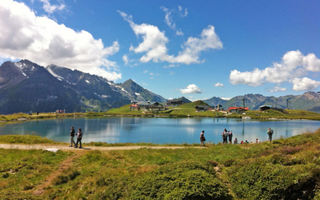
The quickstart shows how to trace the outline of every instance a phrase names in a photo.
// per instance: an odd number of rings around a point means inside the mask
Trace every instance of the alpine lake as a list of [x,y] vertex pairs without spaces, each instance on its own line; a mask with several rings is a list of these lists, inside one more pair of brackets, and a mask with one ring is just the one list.
[[143,143],[166,144],[190,144],[199,143],[199,136],[201,131],[204,130],[207,143],[217,143],[222,142],[222,133],[225,128],[233,132],[233,139],[237,138],[238,142],[247,140],[250,142],[255,142],[257,137],[261,141],[265,141],[269,138],[266,132],[269,127],[274,130],[273,139],[289,137],[307,132],[312,132],[316,130],[320,127],[320,121],[306,120],[294,120],[262,121],[224,118],[154,118],[122,117],[112,117],[108,118],[87,118],[29,121],[22,123],[9,124],[0,127],[0,135],[9,134],[17,134],[22,135],[26,134],[37,135],[61,142],[70,142],[70,127],[74,126],[76,130],[81,127],[83,134],[83,142],[131,143]]

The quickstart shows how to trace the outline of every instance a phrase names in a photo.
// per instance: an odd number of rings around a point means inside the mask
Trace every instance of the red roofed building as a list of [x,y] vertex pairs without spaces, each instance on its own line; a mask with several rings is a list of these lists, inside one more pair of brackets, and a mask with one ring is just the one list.
[[228,110],[228,112],[235,113],[242,113],[249,110],[249,108],[247,107],[229,107]]

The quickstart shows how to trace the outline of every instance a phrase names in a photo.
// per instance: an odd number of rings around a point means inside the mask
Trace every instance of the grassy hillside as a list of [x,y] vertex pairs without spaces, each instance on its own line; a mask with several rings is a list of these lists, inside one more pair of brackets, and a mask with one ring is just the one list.
[[297,119],[305,119],[316,120],[320,120],[320,114],[315,112],[300,110],[284,110],[283,112],[275,110],[267,110],[267,111],[260,112],[262,111],[248,111],[246,112],[246,116],[249,116],[253,119]]
[[[320,199],[320,130],[314,133],[309,133],[286,139],[275,140],[273,144],[266,143],[241,145],[210,145],[206,148],[197,149],[193,148],[174,150],[156,150],[146,149],[123,151],[91,151],[59,152],[55,153],[36,150],[0,150],[0,199],[135,199],[248,199]],[[47,187],[43,188],[42,193],[37,193],[47,181],[54,173],[56,175]],[[56,174],[58,170],[62,174]]]
[[280,111],[271,109],[266,111],[250,110],[243,114],[238,114],[232,113],[234,114],[220,112],[216,111],[201,111],[197,112],[195,108],[198,105],[208,105],[202,101],[197,101],[188,103],[175,107],[170,107],[165,111],[156,112],[130,111],[130,104],[119,108],[114,108],[105,113],[108,115],[115,115],[138,116],[148,116],[171,117],[221,117],[236,118],[249,117],[253,119],[263,120],[290,119],[301,119],[320,120],[320,113],[310,112],[312,111],[298,110],[288,110]]

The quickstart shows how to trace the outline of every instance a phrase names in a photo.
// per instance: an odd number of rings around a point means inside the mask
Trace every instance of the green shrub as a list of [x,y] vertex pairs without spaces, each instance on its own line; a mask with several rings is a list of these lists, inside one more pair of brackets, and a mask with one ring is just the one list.
[[185,162],[181,163],[171,164],[160,167],[158,170],[143,175],[135,181],[132,185],[130,196],[130,199],[188,199],[192,200],[221,199],[227,200],[232,198],[231,197],[228,192],[228,190],[216,176],[215,172],[208,166],[192,162]]
[[[313,191],[319,181],[319,171],[316,171],[302,174],[301,171],[294,170],[293,168],[284,166],[280,164],[274,164],[269,162],[265,159],[261,159],[256,161],[239,166],[234,166],[230,174],[233,192],[241,199],[312,199],[314,195]],[[272,159],[268,161],[272,161],[275,158],[270,158]]]
[[35,135],[1,135],[0,138],[0,143],[4,143],[17,144],[42,144],[46,143],[50,144],[55,143],[54,141],[47,138]]

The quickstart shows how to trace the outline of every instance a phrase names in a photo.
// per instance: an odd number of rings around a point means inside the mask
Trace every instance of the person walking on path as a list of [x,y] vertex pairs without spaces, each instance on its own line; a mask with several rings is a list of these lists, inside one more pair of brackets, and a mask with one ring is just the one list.
[[231,144],[232,144],[232,140],[233,134],[231,130],[228,132],[229,142]]
[[270,128],[268,128],[267,133],[269,138],[270,144],[272,141],[273,130]]
[[74,135],[75,137],[75,130],[73,126],[72,125],[70,132],[70,147],[75,146]]
[[81,128],[79,128],[77,134],[77,141],[75,147],[76,148],[77,148],[79,143],[80,143],[79,149],[80,148],[82,148],[82,142],[81,142],[83,134]]
[[206,140],[204,134],[204,132],[206,131],[202,130],[200,136],[200,142],[202,146],[205,146],[205,142]]
[[225,128],[222,134],[223,142],[223,144],[227,143],[227,139],[228,135],[227,137],[228,133],[228,132],[226,128]]

